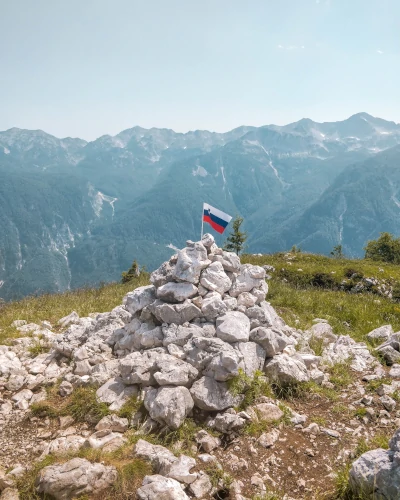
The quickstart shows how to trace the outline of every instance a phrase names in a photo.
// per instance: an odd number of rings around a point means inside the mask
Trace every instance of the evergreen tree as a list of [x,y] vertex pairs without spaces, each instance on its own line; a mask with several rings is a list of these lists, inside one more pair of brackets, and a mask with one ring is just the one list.
[[340,259],[344,258],[343,250],[341,245],[340,244],[336,246],[335,245],[332,251],[330,253],[331,256],[335,258]]
[[247,239],[247,233],[241,231],[240,228],[243,221],[243,217],[237,216],[234,220],[232,225],[233,229],[229,236],[228,236],[227,240],[223,249],[227,251],[234,252],[238,255],[242,252],[244,248],[244,244]]
[[139,266],[136,260],[134,260],[129,270],[124,272],[122,272],[121,277],[122,275],[121,283],[126,283],[132,281],[132,280],[140,275],[140,271]]

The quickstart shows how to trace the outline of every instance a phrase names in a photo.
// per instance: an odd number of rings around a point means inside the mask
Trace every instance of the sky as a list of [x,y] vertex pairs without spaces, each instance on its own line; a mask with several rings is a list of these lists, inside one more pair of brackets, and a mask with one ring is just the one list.
[[0,131],[13,127],[43,130],[58,137],[71,136],[91,140],[105,134],[114,134],[134,126],[171,128],[180,132],[197,129],[206,129],[221,132],[242,125],[286,124],[307,117],[319,121],[337,121],[361,111],[400,123],[400,0],[31,0],[0,0]]

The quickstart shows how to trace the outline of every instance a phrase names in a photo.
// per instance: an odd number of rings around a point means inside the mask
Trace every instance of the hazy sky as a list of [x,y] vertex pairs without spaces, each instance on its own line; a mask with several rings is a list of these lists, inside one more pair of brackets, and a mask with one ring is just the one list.
[[59,137],[74,136],[91,139],[107,133],[113,134],[135,125],[173,128],[183,132],[192,129],[228,130],[240,125],[284,124],[305,117],[321,121],[341,120],[361,110],[400,123],[400,0],[0,0],[0,131],[12,127],[42,129]]

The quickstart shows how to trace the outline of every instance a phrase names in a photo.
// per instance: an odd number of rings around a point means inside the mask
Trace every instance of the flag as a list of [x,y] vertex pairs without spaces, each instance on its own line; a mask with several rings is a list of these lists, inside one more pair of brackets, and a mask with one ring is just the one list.
[[222,234],[232,218],[232,217],[225,213],[213,207],[206,203],[203,203],[203,222],[209,223],[218,233]]

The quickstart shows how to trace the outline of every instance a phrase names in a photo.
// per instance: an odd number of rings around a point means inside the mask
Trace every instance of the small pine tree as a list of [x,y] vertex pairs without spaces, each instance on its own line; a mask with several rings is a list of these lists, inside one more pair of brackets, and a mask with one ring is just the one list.
[[333,250],[330,253],[331,256],[335,258],[340,259],[344,258],[343,249],[342,250],[342,245],[339,244],[339,245],[334,246]]
[[228,237],[223,249],[230,252],[235,252],[238,256],[240,252],[242,252],[244,248],[244,244],[247,239],[247,233],[241,231],[240,228],[243,222],[244,218],[237,215],[232,224],[233,229]]
[[293,245],[290,251],[292,253],[301,253],[301,248],[295,245]]
[[121,283],[126,283],[132,281],[132,280],[140,275],[140,271],[139,266],[136,260],[134,260],[129,270],[124,272],[122,272],[121,277],[122,275]]

